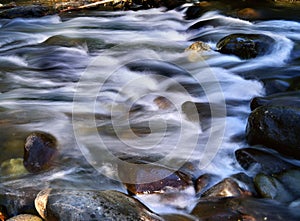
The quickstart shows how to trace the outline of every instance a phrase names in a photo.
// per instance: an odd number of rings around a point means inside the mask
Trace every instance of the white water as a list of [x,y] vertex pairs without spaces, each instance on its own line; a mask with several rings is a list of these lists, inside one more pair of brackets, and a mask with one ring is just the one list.
[[[142,157],[151,160],[158,158],[156,163],[177,169],[186,162],[193,162],[196,168],[201,169],[201,174],[206,172],[225,177],[241,171],[234,158],[234,150],[247,145],[243,139],[233,141],[233,137],[244,133],[247,118],[250,111],[249,104],[252,97],[264,95],[263,85],[257,80],[246,80],[236,74],[246,71],[284,65],[289,58],[293,45],[292,39],[299,39],[299,24],[294,22],[272,21],[253,24],[249,22],[222,16],[216,13],[208,14],[194,21],[186,21],[182,19],[183,13],[175,11],[163,12],[161,8],[146,11],[130,12],[99,12],[96,17],[79,17],[63,21],[57,16],[51,16],[40,19],[17,19],[9,21],[1,21],[0,34],[0,71],[1,82],[0,107],[4,108],[1,118],[9,119],[11,129],[4,128],[0,133],[7,137],[15,130],[24,133],[37,130],[49,132],[58,138],[62,154],[72,154],[77,159],[82,153],[96,169],[111,178],[117,178],[116,164],[125,163],[118,158]],[[271,54],[246,61],[240,59],[234,56],[222,55],[214,51],[207,52],[196,59],[190,59],[190,54],[183,51],[191,44],[194,37],[212,36],[207,42],[214,48],[220,36],[237,32],[262,33],[273,37],[276,41]],[[186,101],[215,103],[223,110],[235,114],[214,118],[209,128],[204,130],[197,120],[190,120],[181,109],[181,105]],[[96,46],[84,40],[75,43],[73,47],[41,44],[46,40],[55,35],[61,35],[71,38],[91,39],[101,41],[103,46]],[[224,24],[217,27],[209,27],[191,32],[184,31],[195,22],[213,18],[223,19]],[[47,182],[58,176],[81,185],[84,175],[77,177],[77,170],[53,173],[53,177],[43,180]],[[156,63],[160,72],[150,69],[141,72],[128,69],[126,65],[132,62],[140,62],[139,67],[143,67],[145,60]],[[174,106],[162,111],[153,100],[159,96],[163,96],[169,99]],[[137,135],[131,132],[129,122],[135,127],[145,131],[150,127],[150,133]],[[141,109],[128,115],[130,108],[138,105]],[[95,183],[87,180],[87,187],[96,188]],[[224,101],[233,101],[239,105],[226,105]],[[189,85],[191,90],[184,90],[182,83]],[[78,179],[74,181],[74,173]]]

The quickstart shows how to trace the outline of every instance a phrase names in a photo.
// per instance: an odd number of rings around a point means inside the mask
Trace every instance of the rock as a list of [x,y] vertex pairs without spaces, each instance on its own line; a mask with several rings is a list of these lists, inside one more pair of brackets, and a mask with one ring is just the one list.
[[164,214],[161,216],[164,220],[165,221],[199,221],[199,219],[191,215],[181,214]]
[[189,7],[188,8],[185,13],[185,19],[187,19],[188,20],[197,18],[204,14],[204,13],[208,11],[207,10],[206,8],[202,7],[199,5],[193,5]]
[[234,197],[239,197],[245,195],[251,195],[251,193],[244,190],[240,188],[238,184],[231,178],[226,178],[217,184],[212,187],[208,190],[202,194],[202,199],[215,198]]
[[211,187],[212,185],[212,183],[216,183],[219,178],[218,177],[218,176],[210,174],[204,174],[202,175],[196,179],[195,186],[196,193],[202,193],[208,189],[210,185]]
[[200,41],[196,41],[187,48],[186,47],[185,51],[189,51],[200,52],[200,53],[206,51],[210,51],[211,49],[209,45],[205,43]]
[[26,169],[30,172],[36,173],[49,168],[53,162],[53,161],[57,155],[58,151],[57,150],[57,143],[56,138],[51,135],[47,133],[41,132],[32,132],[27,138],[25,143],[24,152],[24,165]]
[[257,19],[260,18],[260,13],[256,10],[252,8],[245,8],[243,9],[242,9],[237,12],[237,16],[242,19],[251,20]]
[[297,169],[291,169],[278,174],[275,176],[284,186],[286,188],[291,192],[294,197],[300,198],[300,186],[298,185],[300,182],[300,172],[299,168]]
[[135,199],[128,196],[120,192],[114,191],[90,191],[86,190],[82,191],[72,190],[55,190],[47,189],[40,192],[35,199],[36,208],[41,216],[42,217],[47,220],[57,220],[66,221],[71,220],[75,221],[84,220],[142,220],[157,221],[162,219],[150,211],[141,203]]
[[0,205],[1,205],[6,208],[7,216],[11,217],[15,216],[19,214],[37,214],[37,212],[35,209],[34,204],[34,200],[36,196],[39,191],[32,188],[27,187],[25,188],[13,188],[15,189],[7,188],[3,188],[2,186],[0,194]]
[[7,212],[7,210],[5,206],[0,205],[0,219],[1,221],[5,221],[8,217]]
[[163,193],[167,190],[177,191],[185,189],[193,185],[190,177],[182,172],[172,170],[161,166],[157,166],[152,164],[136,164],[136,166],[125,168],[118,168],[119,175],[120,179],[124,182],[129,192],[135,194],[142,194]]
[[162,96],[159,96],[157,97],[153,100],[156,105],[158,106],[158,108],[163,110],[170,109],[172,107],[174,107],[173,103],[168,99],[167,98]]
[[237,182],[242,189],[246,191],[246,193],[252,194],[250,195],[252,196],[256,196],[258,195],[253,181],[253,178],[242,172],[236,174],[234,174],[230,176],[232,178]]
[[257,107],[264,106],[286,106],[300,108],[300,93],[298,92],[286,92],[284,93],[274,94],[270,96],[264,97],[256,97],[251,100],[250,106],[251,110],[255,110]]
[[300,137],[298,135],[300,128],[300,109],[296,108],[289,107],[275,106],[263,106],[255,109],[249,116],[246,131],[246,136],[247,140],[250,145],[261,144],[267,147],[272,148],[276,150],[281,153],[300,160]]
[[4,161],[1,165],[0,169],[1,173],[1,176],[16,176],[23,175],[28,173],[26,169],[23,164],[23,159],[21,158],[15,158],[17,159],[12,159]]
[[61,35],[56,35],[50,37],[42,43],[43,45],[52,46],[72,47],[87,47],[89,51],[94,51],[98,50],[103,49],[105,48],[105,44],[102,40],[98,39],[78,37],[69,37]]
[[274,43],[274,39],[268,36],[259,34],[244,34],[240,33],[238,34],[232,34],[225,37],[220,40],[217,44],[217,49],[220,53],[236,55],[242,59],[249,59],[264,55],[269,53],[271,49],[271,47]]
[[18,215],[11,218],[6,221],[41,221],[43,220],[39,217],[34,215],[28,214],[20,214],[22,215]]
[[10,19],[19,17],[26,18],[31,18],[40,17],[52,14],[55,12],[49,7],[38,5],[30,5],[28,6],[24,6],[14,7],[10,9],[5,10],[0,12],[0,18],[6,18]]
[[258,173],[261,172],[267,174],[274,174],[295,167],[295,166],[270,153],[269,152],[258,149],[252,148],[244,148],[235,151],[235,155],[237,160],[243,169]]
[[234,221],[241,220],[274,220],[278,221],[283,220],[295,221],[299,219],[284,205],[279,204],[274,201],[259,199],[248,197],[243,197],[241,198],[223,198],[215,200],[205,201],[200,200],[193,210],[192,210],[191,214],[198,217],[202,220],[210,220],[217,221],[230,220]]
[[279,180],[274,177],[269,176],[264,174],[258,174],[254,179],[255,186],[262,197],[267,198],[273,199],[278,201],[284,203],[290,202],[295,199],[294,197],[285,187]]

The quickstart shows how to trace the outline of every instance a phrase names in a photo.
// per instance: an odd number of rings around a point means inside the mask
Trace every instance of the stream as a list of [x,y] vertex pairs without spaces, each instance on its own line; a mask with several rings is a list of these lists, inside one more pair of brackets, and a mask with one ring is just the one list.
[[[250,112],[250,102],[252,98],[285,91],[300,74],[300,22],[290,20],[265,20],[252,22],[223,15],[216,11],[205,12],[201,17],[189,20],[184,19],[185,7],[179,9],[166,11],[162,8],[136,11],[103,12],[95,11],[70,13],[63,16],[53,15],[37,18],[0,19],[0,118],[1,130],[0,143],[1,149],[0,162],[15,158],[23,158],[24,139],[33,131],[42,131],[53,135],[58,141],[59,156],[51,169],[40,173],[17,176],[7,174],[0,177],[1,187],[15,189],[29,187],[42,188],[46,187],[97,190],[115,190],[126,192],[124,184],[131,181],[123,177],[120,183],[118,169],[139,165],[133,162],[153,163],[177,170],[182,167],[196,178],[205,173],[217,175],[219,180],[244,171],[235,159],[235,150],[249,146],[245,139],[245,130]],[[236,56],[218,53],[216,45],[221,38],[234,33],[264,34],[275,40],[270,53],[251,59],[242,59]],[[156,197],[138,196],[141,201],[156,213],[184,213],[191,210],[197,201],[192,190],[183,198],[178,198],[176,202],[158,202]],[[201,53],[185,51],[194,41],[202,41],[209,45],[212,50]],[[208,20],[213,22],[200,28],[187,31],[188,27],[199,22]],[[209,104],[209,110],[197,110],[195,103]],[[209,112],[211,116],[210,121],[204,116]],[[158,174],[157,180],[167,176]],[[152,181],[146,178],[142,182]]]

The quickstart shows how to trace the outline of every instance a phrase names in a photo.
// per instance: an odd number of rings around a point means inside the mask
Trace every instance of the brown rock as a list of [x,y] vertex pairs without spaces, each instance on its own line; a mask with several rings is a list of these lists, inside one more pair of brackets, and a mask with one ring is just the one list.
[[34,215],[28,214],[20,214],[22,215],[18,215],[11,218],[6,221],[41,221],[43,220],[39,217]]
[[129,192],[136,194],[143,194],[162,193],[169,189],[182,190],[192,185],[191,178],[187,175],[181,172],[172,170],[164,167],[150,164],[141,164],[128,168],[119,168],[119,175],[120,179],[124,182]]
[[205,192],[203,193],[202,198],[215,198],[234,197],[239,197],[245,195],[250,195],[252,194],[240,188],[238,184],[232,179],[231,178],[227,178],[215,185],[211,188]]
[[260,13],[254,9],[252,8],[246,8],[239,10],[237,13],[238,17],[244,19],[256,19],[260,17]]

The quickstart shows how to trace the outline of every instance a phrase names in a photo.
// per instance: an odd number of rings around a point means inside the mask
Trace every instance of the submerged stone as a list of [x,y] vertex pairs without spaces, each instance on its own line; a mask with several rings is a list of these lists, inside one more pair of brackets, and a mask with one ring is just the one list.
[[242,220],[274,220],[278,221],[283,220],[296,221],[299,217],[295,216],[285,205],[279,204],[274,201],[268,200],[251,198],[251,197],[234,198],[228,197],[230,198],[221,198],[221,199],[205,201],[201,199],[192,211],[191,214],[198,217],[202,220],[208,220],[217,221],[229,220],[233,221]]
[[290,202],[295,199],[294,197],[285,187],[279,180],[274,177],[269,176],[264,174],[258,174],[254,179],[255,186],[262,197],[267,198],[273,199],[283,203]]
[[26,169],[23,164],[23,159],[21,158],[14,158],[16,159],[11,159],[7,160],[2,163],[0,169],[1,173],[1,176],[16,176],[23,175],[28,173]]
[[47,220],[55,220],[66,221],[71,220],[75,221],[84,220],[117,220],[121,221],[130,220],[142,220],[157,221],[162,219],[150,211],[141,203],[139,201],[120,192],[114,191],[99,191],[77,190],[55,190],[47,189],[40,192],[37,196],[35,200],[36,209],[43,218]]
[[193,185],[190,177],[188,175],[178,171],[173,170],[160,166],[149,164],[135,164],[137,165],[127,168],[119,168],[119,175],[120,179],[124,182],[129,192],[135,194],[143,194],[162,193],[168,190],[182,190]]
[[247,140],[250,145],[260,144],[265,146],[276,150],[281,153],[300,160],[300,136],[298,135],[300,130],[300,109],[296,108],[279,106],[263,106],[255,109],[249,116],[246,131],[246,136]]
[[225,37],[220,40],[217,44],[217,49],[220,53],[236,55],[242,59],[249,59],[253,58],[270,53],[271,48],[274,43],[274,39],[268,36],[259,34],[244,34],[241,33],[237,34],[232,34]]
[[58,152],[57,149],[57,143],[56,138],[51,135],[47,133],[41,132],[32,132],[27,138],[25,143],[24,152],[24,165],[27,170],[34,173],[37,172],[47,169],[50,167]]

